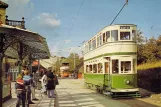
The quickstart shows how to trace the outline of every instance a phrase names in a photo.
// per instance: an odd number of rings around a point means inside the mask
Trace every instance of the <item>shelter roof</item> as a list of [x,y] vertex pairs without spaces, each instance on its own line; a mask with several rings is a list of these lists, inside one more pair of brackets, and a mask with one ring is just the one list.
[[33,56],[31,57],[34,57],[42,59],[46,58],[45,59],[50,57],[50,54],[46,40],[46,39],[37,33],[36,32],[32,32],[32,31],[19,28],[15,27],[2,24],[0,27],[0,33],[5,34],[6,43],[5,43],[7,51],[6,51],[9,55],[9,51],[10,53],[14,53],[10,51],[12,50],[13,51],[10,47],[9,49],[8,47],[17,42],[21,42],[23,44],[27,47],[28,53],[33,53]]

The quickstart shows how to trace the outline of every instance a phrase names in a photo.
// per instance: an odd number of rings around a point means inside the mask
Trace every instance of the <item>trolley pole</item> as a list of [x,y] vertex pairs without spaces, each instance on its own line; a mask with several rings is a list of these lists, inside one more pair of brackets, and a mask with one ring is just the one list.
[[125,4],[123,6],[119,12],[118,13],[113,20],[110,25],[112,25],[115,20],[119,14],[120,14],[124,7],[128,4],[128,0],[126,0]]

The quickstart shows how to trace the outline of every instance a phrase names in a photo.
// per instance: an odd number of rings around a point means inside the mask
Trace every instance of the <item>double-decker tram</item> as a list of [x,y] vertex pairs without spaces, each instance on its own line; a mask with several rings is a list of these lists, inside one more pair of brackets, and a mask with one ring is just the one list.
[[137,51],[136,36],[136,32],[137,26],[133,24],[116,24],[118,25],[114,25],[108,26],[99,31],[98,33],[89,40],[84,43],[84,74],[85,84],[87,88],[89,88],[96,89],[98,92],[110,95],[112,97],[140,97],[139,90],[137,86]]

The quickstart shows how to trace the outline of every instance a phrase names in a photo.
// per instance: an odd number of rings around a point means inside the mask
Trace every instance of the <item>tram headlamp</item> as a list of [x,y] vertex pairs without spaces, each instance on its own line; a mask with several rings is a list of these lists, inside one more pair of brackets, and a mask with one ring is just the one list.
[[131,83],[130,82],[129,80],[125,80],[125,82],[127,85]]

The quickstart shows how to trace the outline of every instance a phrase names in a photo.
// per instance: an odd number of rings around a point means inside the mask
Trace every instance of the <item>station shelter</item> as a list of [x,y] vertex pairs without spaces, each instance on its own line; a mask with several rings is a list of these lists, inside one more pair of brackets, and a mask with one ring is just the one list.
[[[29,66],[31,65],[33,60],[38,59],[48,59],[50,56],[50,54],[48,46],[45,38],[39,34],[35,32],[28,30],[25,27],[25,22],[23,17],[21,21],[9,20],[7,15],[6,17],[6,8],[8,8],[8,4],[4,3],[5,2],[0,1],[0,102],[3,102],[12,97],[11,94],[11,78],[16,77],[12,75],[12,77],[8,76],[9,72],[15,72],[17,73],[13,75],[16,75],[21,72],[21,68],[23,65],[27,65]],[[2,107],[2,103],[0,103],[0,107]],[[12,68],[15,67],[14,69]]]

